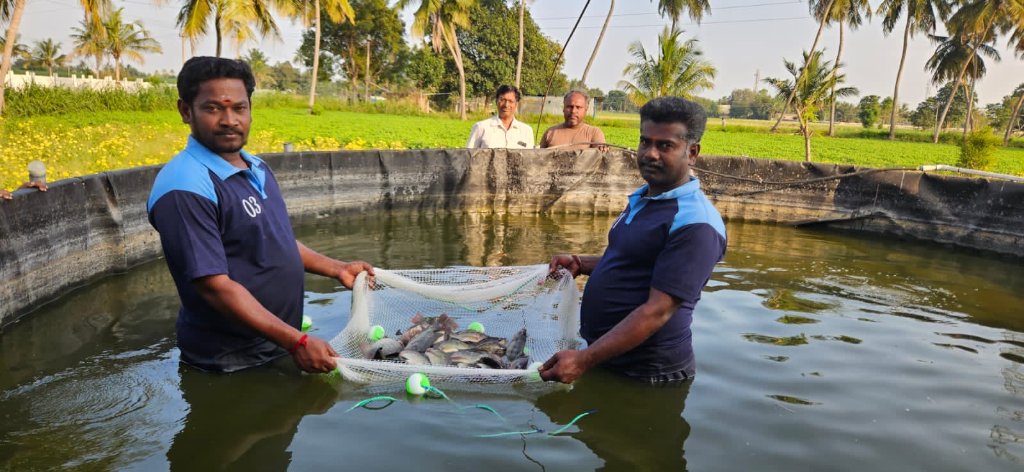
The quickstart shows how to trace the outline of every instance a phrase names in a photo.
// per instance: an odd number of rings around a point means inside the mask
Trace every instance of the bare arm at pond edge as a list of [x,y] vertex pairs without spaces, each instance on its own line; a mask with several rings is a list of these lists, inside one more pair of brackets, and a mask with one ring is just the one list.
[[[31,182],[27,182],[19,186],[17,190],[24,189],[32,188],[36,188],[40,191],[44,192],[48,190],[48,186],[45,182],[37,181],[33,181]],[[7,200],[11,200],[13,196],[11,192],[4,189],[0,189],[0,199]]]

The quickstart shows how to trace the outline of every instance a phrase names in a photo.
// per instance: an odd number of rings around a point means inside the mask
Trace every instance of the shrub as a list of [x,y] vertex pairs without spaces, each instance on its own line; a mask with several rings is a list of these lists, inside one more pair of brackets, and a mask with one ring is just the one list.
[[157,86],[131,91],[114,86],[101,90],[85,89],[76,89],[65,87],[46,87],[34,84],[23,87],[6,90],[6,104],[5,115],[9,117],[26,117],[48,115],[58,115],[79,112],[124,111],[151,111],[164,109],[171,110],[176,108],[177,92],[173,87]]
[[994,135],[991,128],[985,127],[970,132],[961,144],[961,151],[957,166],[962,167],[981,170],[987,170],[994,162],[994,154],[997,147],[1001,144],[999,138]]

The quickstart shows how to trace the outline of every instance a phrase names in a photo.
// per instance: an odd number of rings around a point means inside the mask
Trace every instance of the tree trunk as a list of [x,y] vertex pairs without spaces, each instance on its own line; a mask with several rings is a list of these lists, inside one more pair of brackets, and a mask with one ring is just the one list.
[[[799,88],[799,83],[803,78],[806,68],[806,62],[799,75],[795,80],[793,89],[788,97],[777,121],[772,127],[770,131],[774,132],[781,122],[786,112],[792,103],[796,93]],[[817,33],[811,47],[810,54],[813,54],[816,49],[825,25],[827,23],[828,15],[826,14],[822,16]],[[826,12],[830,11],[835,0],[830,0],[824,10]]]
[[520,0],[519,19],[519,46],[515,76],[515,85],[517,89],[520,88],[521,80],[521,72],[524,49],[524,22],[525,6],[526,0]]
[[801,127],[801,132],[803,136],[804,140],[805,160],[807,162],[811,162],[811,139],[809,127],[809,123],[808,123],[803,120],[801,111],[797,108],[798,117]]
[[466,106],[466,80],[461,51],[454,28],[449,31],[446,25],[441,25],[440,29],[445,42],[453,56],[455,62],[459,73],[460,97],[460,119],[465,121],[467,117]]
[[14,0],[14,5],[12,10],[5,40],[5,45],[0,66],[0,114],[1,116],[5,108],[5,92],[7,75],[11,69],[12,56],[20,23],[24,10],[26,4],[26,0]]
[[100,79],[100,75],[102,64],[102,54],[98,54],[95,56],[96,62],[96,73],[95,77],[96,79]]
[[902,54],[898,69],[893,96],[893,107],[890,119],[890,126],[888,139],[895,140],[895,132],[896,118],[899,107],[898,97],[902,73],[904,68],[912,23],[911,16],[908,11],[907,21],[904,34]]
[[216,57],[221,57],[222,44],[221,21],[221,12],[219,6],[214,19],[215,32],[216,40]]
[[371,46],[370,39],[368,36],[367,40],[366,55],[366,63],[364,77],[364,90],[365,100],[367,103],[370,102],[370,72],[371,50]]
[[121,65],[120,60],[120,56],[118,55],[114,55],[113,57],[115,65],[115,82],[119,82],[120,80]]
[[967,110],[963,130],[963,136],[965,139],[972,126],[973,96],[974,89],[976,78],[972,77],[969,88],[965,83],[965,92],[967,104]]
[[1021,95],[1013,109],[1004,135],[1003,146],[1008,146],[1014,127],[1024,102],[1024,87],[1021,90]]
[[586,87],[586,81],[599,49],[602,43],[614,11],[615,1],[611,0],[608,15],[607,15],[596,43],[590,58],[584,71],[580,82]]
[[[836,107],[836,103],[835,90],[837,85],[835,81],[833,81],[831,93],[831,103],[830,118],[828,136],[835,136],[834,129]],[[836,59],[834,65],[834,70],[837,71],[840,66],[840,62],[844,46],[844,38],[845,40],[844,31],[844,23],[840,21],[839,28],[839,44]]]
[[320,4],[319,0],[315,0],[314,4],[315,10],[315,21],[316,23],[314,33],[314,50],[309,99],[308,102],[308,112],[313,115],[314,112],[315,98],[318,75],[319,59],[321,32],[321,17]]

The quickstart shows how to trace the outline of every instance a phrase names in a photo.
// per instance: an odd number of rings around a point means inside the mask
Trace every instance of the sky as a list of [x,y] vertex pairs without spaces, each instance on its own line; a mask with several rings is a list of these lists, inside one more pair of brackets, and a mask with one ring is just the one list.
[[[686,38],[696,37],[706,57],[717,70],[714,88],[698,94],[708,98],[720,98],[739,88],[753,88],[757,77],[786,78],[783,58],[795,61],[811,46],[818,26],[808,12],[807,2],[802,0],[711,0],[711,13],[698,25],[685,18],[680,21]],[[589,85],[606,91],[615,89],[623,78],[622,70],[632,59],[627,51],[629,44],[639,41],[649,52],[657,48],[657,37],[667,22],[657,14],[656,2],[641,0],[618,0],[611,23],[588,79]],[[880,21],[875,19],[854,31],[847,31],[843,60],[846,68],[847,84],[858,88],[861,95],[892,96],[902,43],[902,28],[898,26],[888,37],[883,34]],[[127,20],[140,20],[163,47],[165,53],[147,55],[145,65],[132,65],[144,71],[177,70],[182,62],[182,43],[174,22],[181,2],[165,0],[162,6],[147,0],[113,0],[115,7],[124,7]],[[52,38],[62,43],[64,52],[71,49],[70,31],[82,18],[79,0],[29,0],[20,30],[22,43],[29,45],[38,40]],[[578,29],[567,46],[564,72],[571,78],[580,78],[590,56],[609,8],[610,0],[591,0]],[[1006,47],[1004,38],[997,45],[1003,61],[994,64],[988,61],[988,75],[978,83],[977,92],[982,105],[998,101],[1024,80],[1024,61]],[[923,66],[935,48],[926,36],[912,37],[900,90],[900,100],[913,108],[928,95],[936,92]],[[542,33],[563,45],[587,0],[534,0],[527,4]],[[243,45],[243,53],[253,46],[263,50],[273,63],[292,59],[301,42],[302,26],[287,19],[278,18],[282,38]],[[826,47],[826,56],[833,60],[838,46],[838,26],[831,26],[824,31],[819,47]],[[199,42],[198,54],[214,55],[216,45],[211,37]],[[515,61],[515,45],[510,45],[510,60]],[[407,24],[411,21],[411,10],[402,15]],[[872,7],[876,7],[881,0],[871,0]],[[223,54],[233,56],[235,52],[230,49]],[[758,89],[767,86],[760,81]]]

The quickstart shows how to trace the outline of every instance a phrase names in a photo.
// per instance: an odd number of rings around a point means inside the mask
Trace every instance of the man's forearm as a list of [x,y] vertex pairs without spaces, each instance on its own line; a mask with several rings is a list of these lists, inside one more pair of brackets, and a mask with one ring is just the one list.
[[198,279],[193,282],[203,299],[215,309],[226,316],[233,317],[271,341],[280,346],[288,348],[294,345],[302,335],[301,331],[289,325],[266,309],[246,288],[222,274]]
[[336,278],[338,275],[338,266],[340,262],[317,252],[307,247],[300,242],[296,241],[300,255],[305,271],[311,273],[327,277]]
[[615,326],[584,350],[589,367],[597,365],[631,350],[640,345],[662,327],[673,315],[679,304],[675,299],[664,293],[653,289],[649,300],[635,309]]

